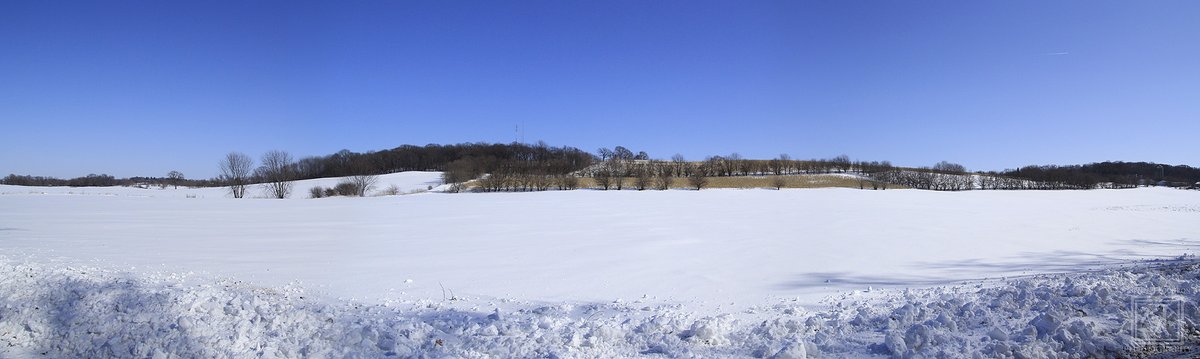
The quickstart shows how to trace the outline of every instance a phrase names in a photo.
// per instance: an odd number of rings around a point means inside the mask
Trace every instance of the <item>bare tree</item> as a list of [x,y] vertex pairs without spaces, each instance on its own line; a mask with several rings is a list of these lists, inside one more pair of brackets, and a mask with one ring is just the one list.
[[686,168],[687,162],[684,156],[678,153],[673,155],[671,160],[674,168],[673,169],[674,175],[682,177],[686,175]]
[[732,175],[746,175],[745,160],[739,153],[735,152],[729,155],[726,159],[727,166],[729,166],[728,172]]
[[696,188],[696,190],[700,190],[708,184],[708,179],[705,175],[704,171],[698,167],[694,167],[691,171],[688,176],[688,182],[692,188]]
[[847,155],[843,154],[836,157],[829,161],[832,163],[832,167],[837,169],[840,172],[847,172],[851,169],[852,165],[850,158]]
[[578,188],[578,184],[579,180],[576,176],[569,174],[561,175],[556,178],[557,185],[560,190],[572,190]]
[[613,149],[613,153],[612,157],[616,158],[616,159],[624,161],[633,160],[636,156],[632,151],[622,146],[617,146]]
[[356,175],[349,177],[349,182],[354,185],[357,192],[356,195],[364,198],[367,192],[375,187],[378,181],[378,175]]
[[787,181],[786,177],[782,176],[774,176],[772,179],[772,185],[778,190],[786,186],[787,185]]
[[768,167],[775,175],[779,175],[786,174],[791,172],[791,163],[792,163],[790,155],[783,153],[785,154],[780,154],[778,158],[770,160],[768,163]]
[[655,168],[654,187],[658,190],[665,190],[670,189],[673,177],[673,171],[672,166],[664,162],[659,162]]
[[167,176],[168,182],[173,185],[176,190],[180,182],[184,179],[184,175],[178,171],[170,171]]
[[220,180],[224,185],[228,187],[231,194],[234,198],[244,198],[246,187],[250,183],[251,170],[254,161],[247,155],[239,152],[231,152],[219,163],[220,173]]
[[651,186],[653,175],[649,168],[644,165],[639,166],[635,173],[634,184],[635,188],[640,191],[645,189]]
[[613,178],[612,173],[608,168],[602,168],[593,173],[593,178],[594,182],[604,190],[608,190],[612,186],[612,182]]
[[354,183],[347,181],[341,181],[333,187],[337,195],[344,196],[357,196],[360,192],[358,186]]
[[600,147],[597,152],[599,156],[601,161],[607,161],[608,159],[613,157],[614,152],[608,148]]
[[498,170],[493,173],[487,174],[480,178],[477,183],[482,190],[487,191],[496,192],[502,190],[506,186],[509,181],[509,176],[505,173]]
[[269,196],[280,199],[287,198],[290,194],[295,176],[292,156],[287,152],[279,150],[273,150],[266,153],[262,156],[260,167],[255,172],[256,176],[264,181],[264,186]]
[[[400,195],[402,193],[400,187],[394,184],[392,184],[387,187],[380,192],[384,195],[393,196]],[[431,186],[426,188],[428,190],[432,190]]]

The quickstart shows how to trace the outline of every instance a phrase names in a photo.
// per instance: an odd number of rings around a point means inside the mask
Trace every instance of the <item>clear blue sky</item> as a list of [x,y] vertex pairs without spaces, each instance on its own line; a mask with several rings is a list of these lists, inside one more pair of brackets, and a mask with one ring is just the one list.
[[313,3],[293,1],[0,1],[0,176],[10,173],[71,177],[95,173],[160,176],[177,169],[194,179],[215,176],[221,155],[234,150],[254,155],[279,148],[300,156],[384,149],[406,144],[514,141],[514,125],[524,124],[525,140],[594,149],[622,145],[663,159],[679,152],[690,159],[735,152],[749,158],[769,158],[785,152],[798,159],[839,155],[918,167],[949,159],[973,170],[1007,169],[1027,164],[1071,164],[1111,160],[1200,165],[1200,1],[778,1],[361,1]]

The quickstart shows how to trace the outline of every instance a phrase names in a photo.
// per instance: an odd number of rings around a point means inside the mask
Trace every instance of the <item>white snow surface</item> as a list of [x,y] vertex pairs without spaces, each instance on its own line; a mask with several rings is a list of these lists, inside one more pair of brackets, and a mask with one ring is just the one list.
[[[48,187],[0,185],[0,195],[65,195],[88,196],[131,197],[173,198],[231,198],[228,189],[223,187],[177,188],[170,186],[163,188],[152,186],[148,188],[114,186],[110,187]],[[374,187],[366,193],[372,196],[382,195],[389,187],[395,186],[401,194],[410,194],[428,191],[431,187],[435,190],[442,185],[441,172],[427,171],[410,171],[379,175]],[[348,178],[320,178],[305,180],[293,181],[292,192],[288,199],[310,199],[309,189],[313,187],[332,188]],[[258,184],[247,185],[246,198],[268,198],[272,197],[265,186]]]
[[[1200,192],[1163,189],[1068,191],[979,191],[948,193],[911,190],[865,191],[848,189],[772,190],[573,191],[528,193],[424,193],[402,196],[281,200],[225,198],[221,189],[39,188],[0,185],[0,357],[53,353],[55,357],[380,357],[623,357],[640,355],[722,357],[1004,356],[1105,356],[1145,349],[1138,339],[1175,333],[1168,317],[1143,316],[1137,331],[1126,332],[1135,298],[1175,298],[1192,305],[1181,317],[1194,329],[1197,268],[1192,256],[1200,229]],[[412,191],[437,185],[437,173],[400,173],[389,179]]]

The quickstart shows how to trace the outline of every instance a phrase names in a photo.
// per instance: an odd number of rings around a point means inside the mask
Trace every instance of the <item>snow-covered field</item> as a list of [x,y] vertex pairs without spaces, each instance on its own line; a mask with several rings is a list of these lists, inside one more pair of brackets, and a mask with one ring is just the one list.
[[[151,186],[147,188],[131,187],[36,187],[0,185],[0,195],[67,195],[90,196],[171,198],[194,198],[198,199],[217,198],[226,198],[231,199],[226,188],[181,188]],[[382,195],[384,191],[393,186],[402,194],[407,194],[423,192],[441,185],[441,172],[426,172],[412,171],[377,176],[377,183],[367,195]],[[346,179],[342,178],[322,178],[293,182],[292,194],[288,199],[309,199],[309,189],[313,187],[332,188]],[[263,199],[272,197],[262,185],[252,185],[247,187],[246,197]]]
[[[0,187],[0,357],[17,355],[170,357],[324,356],[597,357],[652,355],[718,357],[927,355],[978,356],[1131,353],[1148,339],[1177,332],[1170,315],[1138,314],[1138,300],[1182,300],[1187,328],[1196,320],[1197,270],[1192,254],[1200,242],[1200,192],[1163,189],[1072,191],[975,191],[967,192],[815,190],[593,191],[457,194],[428,193],[360,198],[303,199],[312,183],[299,183],[291,200],[225,198],[221,189],[52,188]],[[400,173],[383,177],[381,188],[394,183],[408,193],[437,185],[437,173]]]

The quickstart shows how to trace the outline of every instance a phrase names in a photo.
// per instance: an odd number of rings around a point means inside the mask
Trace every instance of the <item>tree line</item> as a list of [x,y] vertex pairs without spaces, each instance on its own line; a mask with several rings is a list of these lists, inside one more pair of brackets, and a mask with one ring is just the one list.
[[1011,170],[969,173],[961,166],[944,162],[929,168],[921,168],[880,173],[875,176],[881,180],[918,189],[945,190],[967,190],[972,189],[995,190],[1057,190],[1111,188],[1132,188],[1143,186],[1195,187],[1200,180],[1200,169],[1184,165],[1167,165],[1144,162],[1103,162],[1080,165],[1060,166],[1049,165],[1041,166],[1027,166]]
[[444,181],[451,185],[451,191],[463,188],[463,183],[487,174],[486,180],[499,188],[548,189],[551,185],[551,177],[559,177],[552,183],[563,189],[574,188],[565,175],[590,165],[593,155],[572,147],[552,147],[541,142],[531,145],[518,143],[508,144],[487,144],[483,143],[448,145],[404,146],[385,151],[359,153],[343,150],[329,156],[313,156],[295,160],[286,151],[270,151],[263,155],[255,169],[252,157],[233,151],[219,162],[220,176],[215,180],[228,188],[234,198],[243,198],[249,185],[257,183],[264,187],[268,197],[287,198],[292,192],[292,183],[296,180],[331,177],[347,177],[346,181],[333,188],[326,189],[317,187],[309,189],[310,197],[316,198],[334,195],[353,195],[364,196],[377,180],[376,175],[413,170],[442,171]]
[[[681,155],[676,153],[670,160],[652,160],[644,151],[635,156],[629,156],[632,152],[618,145],[614,150],[600,149],[597,164],[587,172],[590,176],[602,171],[614,177],[634,177],[636,172],[651,164],[659,171],[667,171],[676,177],[685,177],[696,173],[711,177],[754,176],[777,175],[844,173],[851,172],[876,172],[894,168],[889,161],[852,161],[846,154],[827,159],[795,160],[785,153],[769,160],[746,159],[738,153],[710,156],[699,162],[690,162]],[[616,155],[604,156],[605,151]]]
[[213,187],[222,185],[214,179],[186,179],[179,171],[171,171],[166,177],[145,177],[141,176],[125,178],[119,178],[106,174],[95,174],[67,179],[44,176],[18,175],[12,174],[0,179],[0,184],[26,186],[33,186],[56,187],[60,186],[79,187],[136,186],[165,188],[169,186],[204,187]]
[[326,156],[312,156],[299,159],[295,164],[298,179],[352,176],[362,174],[383,174],[404,171],[446,171],[453,165],[461,174],[474,175],[502,170],[539,171],[551,173],[565,173],[589,166],[593,158],[591,154],[573,147],[553,147],[541,142],[534,144],[513,143],[509,144],[469,143],[446,145],[429,144],[424,146],[404,145],[389,150],[358,153],[345,150]]
[[1200,168],[1183,165],[1168,165],[1149,162],[1126,162],[1114,161],[1068,166],[1029,166],[998,172],[986,172],[987,174],[1026,180],[1036,186],[1045,187],[1031,189],[1088,189],[1100,187],[1113,188],[1127,188],[1152,185],[1162,185],[1184,187],[1191,186],[1200,181]]
[[1128,188],[1143,185],[1190,185],[1200,181],[1200,169],[1184,165],[1174,166],[1143,162],[1106,162],[1069,166],[1029,166],[1002,171],[970,172],[962,165],[943,161],[929,167],[905,168],[894,166],[888,161],[855,161],[844,155],[821,159],[797,160],[786,154],[770,159],[747,159],[737,153],[709,156],[700,161],[690,161],[677,154],[666,160],[652,159],[648,153],[620,146],[599,148],[594,154],[570,146],[553,147],[540,142],[534,144],[469,143],[446,145],[429,144],[424,146],[406,145],[387,150],[360,153],[344,150],[325,156],[309,156],[297,160],[285,151],[270,151],[262,155],[258,167],[250,156],[234,151],[219,161],[220,176],[210,179],[188,179],[175,170],[162,177],[135,177],[120,179],[104,174],[67,179],[12,174],[0,180],[3,184],[33,186],[226,186],[235,198],[244,198],[248,186],[261,183],[269,197],[285,198],[292,193],[291,183],[296,180],[332,177],[358,177],[340,188],[309,190],[312,196],[364,194],[372,183],[366,176],[413,170],[440,171],[451,192],[467,189],[466,183],[473,180],[477,191],[535,191],[553,189],[567,190],[581,187],[581,178],[588,178],[599,189],[668,189],[676,178],[684,178],[690,188],[703,189],[711,177],[754,176],[845,173],[861,177],[860,188],[887,189],[889,184],[919,189],[951,191],[963,190]]

